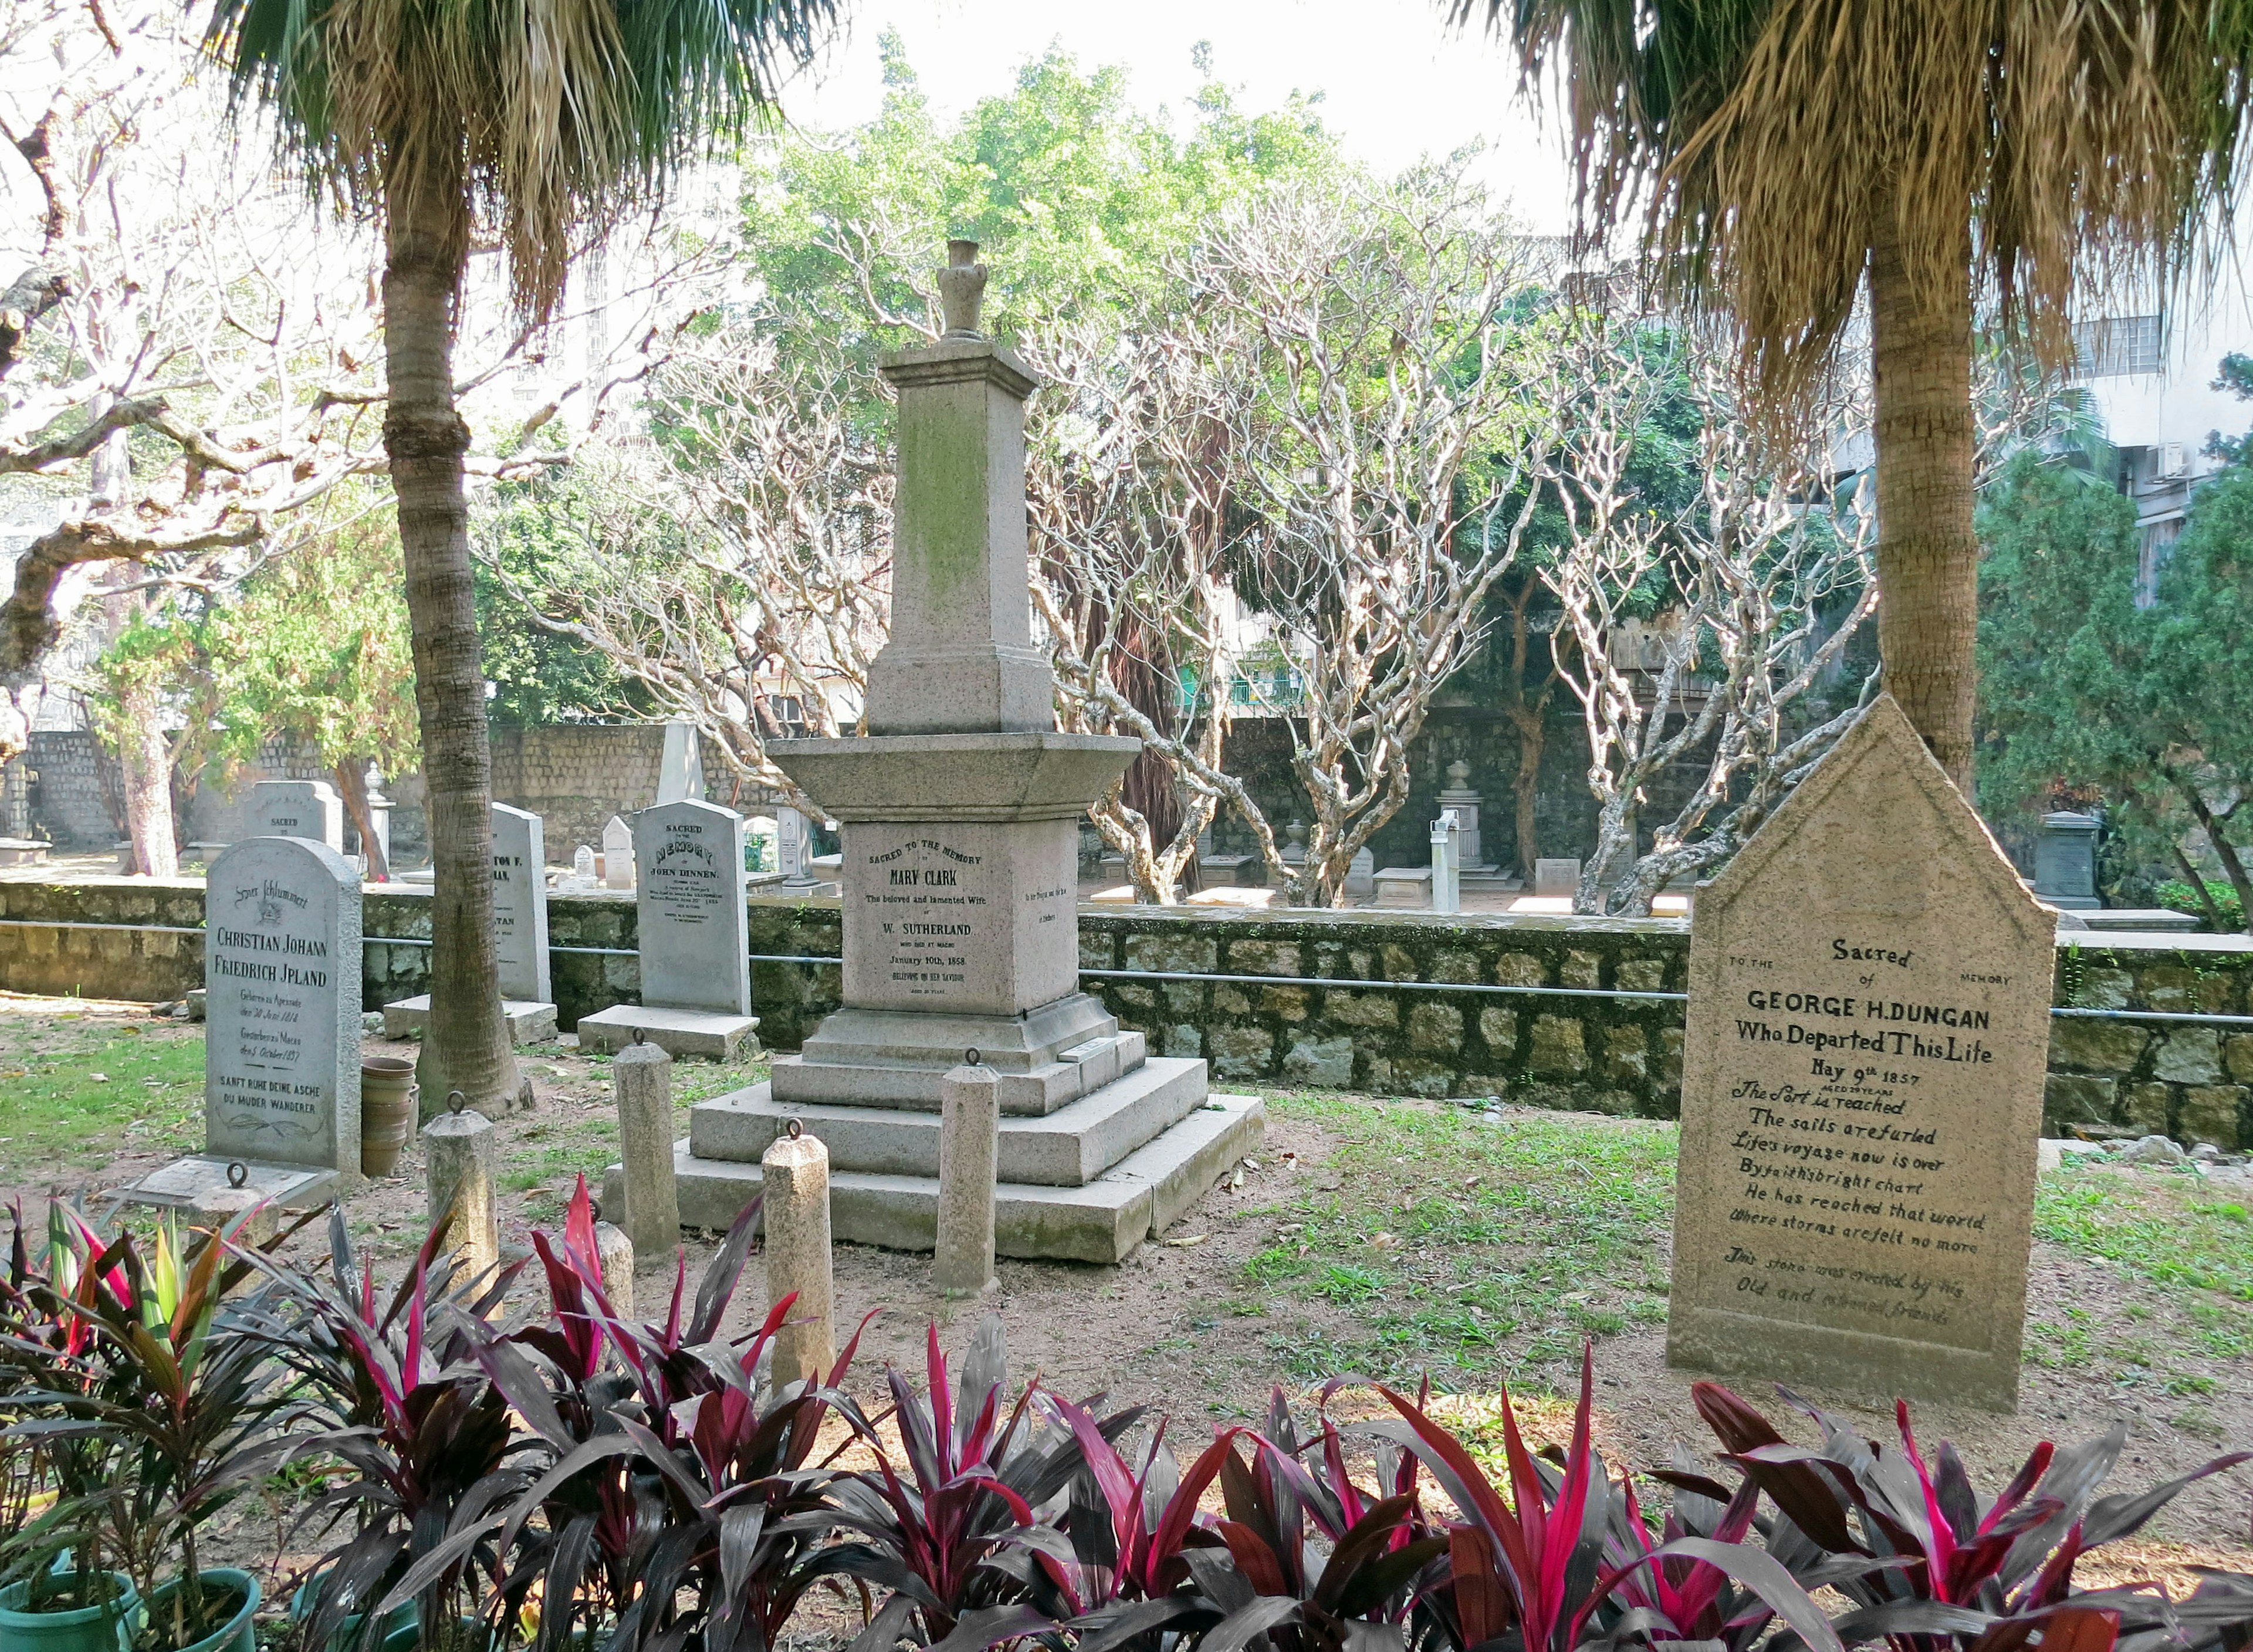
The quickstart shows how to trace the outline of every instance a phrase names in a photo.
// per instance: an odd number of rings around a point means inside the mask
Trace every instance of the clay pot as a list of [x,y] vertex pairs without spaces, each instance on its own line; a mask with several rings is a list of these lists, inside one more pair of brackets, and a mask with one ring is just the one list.
[[361,1063],[361,1173],[366,1176],[387,1175],[394,1169],[414,1133],[416,1119],[417,1094],[413,1062],[393,1056],[366,1056]]

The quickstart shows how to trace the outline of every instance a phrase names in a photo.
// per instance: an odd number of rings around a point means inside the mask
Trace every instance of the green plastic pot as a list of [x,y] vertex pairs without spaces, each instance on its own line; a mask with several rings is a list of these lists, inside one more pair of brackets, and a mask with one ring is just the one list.
[[118,1652],[125,1627],[133,1618],[136,1597],[129,1578],[122,1572],[112,1572],[120,1593],[113,1600],[97,1606],[58,1611],[31,1611],[24,1607],[31,1592],[28,1580],[0,1588],[0,1652]]
[[[419,1623],[410,1623],[403,1627],[387,1631],[382,1643],[382,1652],[421,1652],[423,1643]],[[458,1620],[460,1632],[454,1646],[464,1652],[485,1646],[488,1639],[483,1621],[464,1615]]]
[[[262,1599],[259,1583],[254,1575],[240,1569],[214,1567],[201,1570],[199,1576],[205,1590],[235,1592],[241,1597],[238,1609],[220,1629],[189,1645],[173,1649],[171,1652],[256,1652],[254,1615]],[[181,1585],[178,1579],[158,1585],[136,1617],[151,1623],[161,1621],[169,1601]]]
[[[418,1605],[410,1600],[394,1608],[384,1619],[379,1635],[370,1645],[388,1648],[393,1637],[403,1631],[414,1631],[418,1621]],[[310,1621],[317,1606],[319,1591],[326,1572],[316,1572],[299,1586],[291,1598],[290,1614],[293,1621],[300,1625]],[[328,1652],[351,1652],[359,1641],[362,1614],[348,1614],[326,1644]]]

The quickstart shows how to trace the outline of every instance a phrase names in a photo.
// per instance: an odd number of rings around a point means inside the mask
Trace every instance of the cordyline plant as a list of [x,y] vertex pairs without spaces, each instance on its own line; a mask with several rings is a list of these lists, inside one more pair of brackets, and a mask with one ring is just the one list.
[[[839,1477],[831,1488],[834,1521],[849,1537],[815,1559],[813,1570],[894,1593],[855,1643],[856,1652],[883,1652],[912,1627],[924,1644],[989,1646],[1057,1628],[1044,1614],[1017,1607],[1027,1586],[1023,1567],[994,1564],[1009,1544],[1022,1538],[1036,1541],[1081,1465],[1081,1446],[1072,1428],[1054,1425],[1041,1410],[1038,1384],[1029,1384],[1013,1408],[1005,1402],[1006,1349],[999,1316],[987,1316],[974,1332],[958,1384],[940,1350],[935,1324],[927,1332],[926,1392],[919,1397],[897,1369],[887,1368],[891,1408],[873,1418],[841,1395],[839,1411],[875,1456],[875,1467]],[[888,1420],[896,1426],[903,1463],[895,1463],[881,1431]],[[1140,1415],[1139,1409],[1106,1421],[1114,1437]]]
[[774,1338],[796,1303],[786,1296],[739,1346],[719,1339],[761,1212],[757,1199],[738,1216],[687,1303],[686,1259],[681,1258],[662,1324],[635,1324],[616,1313],[602,1286],[592,1204],[582,1177],[574,1193],[560,1245],[536,1233],[534,1244],[550,1286],[551,1319],[486,1344],[479,1357],[552,1455],[548,1469],[514,1502],[503,1538],[520,1556],[506,1587],[511,1600],[540,1600],[537,1646],[560,1649],[592,1632],[610,1649],[660,1647],[702,1652],[761,1652],[777,1639],[813,1578],[807,1563],[833,1523],[821,1493],[832,1465],[811,1462],[822,1423],[858,1347],[854,1336],[823,1383],[776,1388],[771,1377]]
[[527,1474],[509,1460],[523,1448],[513,1441],[506,1402],[473,1358],[485,1316],[496,1310],[519,1269],[463,1282],[444,1247],[451,1214],[432,1227],[405,1279],[387,1298],[355,1255],[340,1205],[329,1216],[330,1265],[326,1276],[269,1264],[276,1285],[248,1328],[265,1355],[299,1377],[308,1408],[300,1446],[342,1466],[344,1475],[308,1509],[306,1519],[331,1525],[349,1516],[350,1530],[322,1558],[306,1644],[325,1647],[338,1635],[373,1644],[394,1609],[411,1602],[432,1643],[443,1643],[485,1599],[478,1579],[496,1578],[503,1556],[494,1539]]
[[2050,1652],[2109,1652],[2114,1645],[2242,1648],[2253,1639],[2253,1579],[2217,1577],[2184,1602],[2142,1587],[2075,1592],[2072,1574],[2081,1555],[2133,1534],[2185,1487],[2253,1458],[2243,1451],[2215,1458],[2189,1474],[2139,1493],[2096,1497],[2125,1443],[2124,1426],[2076,1447],[2040,1443],[1998,1496],[1980,1497],[1952,1445],[1943,1441],[1928,1460],[1915,1439],[1905,1403],[1897,1405],[1898,1451],[1864,1439],[1837,1418],[1782,1390],[1785,1400],[1822,1427],[1824,1443],[1815,1450],[1791,1446],[1762,1414],[1719,1384],[1697,1383],[1692,1399],[1747,1487],[1765,1492],[1780,1513],[1767,1535],[1768,1552],[1805,1582],[1819,1577],[1855,1604],[1831,1628],[1850,1644],[1883,1638],[1897,1652],[2016,1652],[2037,1641]]
[[[242,1605],[205,1586],[198,1540],[203,1525],[308,1444],[285,1425],[297,1406],[261,1340],[246,1328],[247,1308],[228,1308],[225,1295],[251,1272],[251,1255],[230,1242],[256,1212],[239,1217],[231,1232],[194,1236],[185,1251],[170,1215],[159,1221],[147,1251],[129,1233],[106,1242],[71,1216],[52,1275],[27,1293],[41,1321],[61,1330],[66,1357],[51,1366],[48,1383],[12,1397],[30,1415],[9,1427],[11,1438],[87,1446],[99,1464],[98,1476],[55,1506],[58,1526],[89,1537],[128,1573],[145,1604],[131,1631],[135,1648],[185,1647],[212,1634]],[[178,1567],[178,1585],[160,1606],[153,1603],[160,1572]]]

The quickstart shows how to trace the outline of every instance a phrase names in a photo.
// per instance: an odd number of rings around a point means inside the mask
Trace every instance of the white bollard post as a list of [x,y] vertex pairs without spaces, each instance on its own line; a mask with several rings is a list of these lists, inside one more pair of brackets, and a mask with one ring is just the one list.
[[617,1214],[638,1259],[650,1266],[669,1265],[679,1247],[680,1225],[674,1154],[674,1119],[671,1090],[672,1058],[659,1046],[638,1040],[614,1056],[612,1065],[619,1117],[624,1209]]
[[977,1295],[994,1286],[994,1209],[998,1152],[998,1079],[993,1070],[982,1064],[977,1049],[966,1052],[965,1063],[948,1071],[942,1082],[942,1111],[934,1283],[948,1295]]
[[834,1361],[834,1304],[829,1202],[829,1158],[825,1146],[792,1119],[785,1133],[774,1139],[763,1154],[763,1212],[770,1307],[795,1292],[798,1298],[775,1341],[771,1377],[780,1386],[809,1378],[825,1382]]
[[496,1154],[493,1125],[482,1114],[463,1105],[462,1091],[453,1091],[447,1098],[448,1110],[428,1124],[422,1132],[428,1156],[429,1213],[433,1225],[452,1208],[456,1216],[448,1247],[457,1261],[455,1285],[487,1278],[499,1264],[499,1253],[495,1200]]

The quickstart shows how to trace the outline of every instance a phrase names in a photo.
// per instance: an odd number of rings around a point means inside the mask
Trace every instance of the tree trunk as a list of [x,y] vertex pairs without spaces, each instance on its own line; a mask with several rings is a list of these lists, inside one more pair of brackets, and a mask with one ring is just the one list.
[[160,723],[160,704],[153,687],[137,684],[120,694],[119,765],[128,834],[133,846],[134,872],[141,875],[171,878],[178,875],[177,833],[171,792],[171,761],[170,747]]
[[388,882],[389,869],[383,847],[375,831],[366,782],[368,759],[347,759],[336,764],[333,770],[339,798],[360,840],[362,853],[366,863],[365,880],[370,882]]
[[1973,796],[1973,730],[1977,552],[1973,526],[1975,436],[1971,395],[1972,331],[1967,221],[1964,261],[1946,292],[1917,290],[1903,264],[1889,214],[1882,210],[1870,269],[1880,601],[1877,617],[1884,684],[1962,792]]
[[383,436],[395,496],[410,623],[434,878],[429,1018],[423,1052],[440,1093],[423,1097],[426,1108],[443,1105],[450,1089],[488,1116],[502,1113],[516,1103],[520,1084],[498,982],[492,882],[491,760],[468,536],[463,461],[469,435],[454,403],[451,360],[454,318],[465,252],[445,211],[428,206],[441,192],[394,190],[387,205],[387,256],[383,288],[388,399]]

